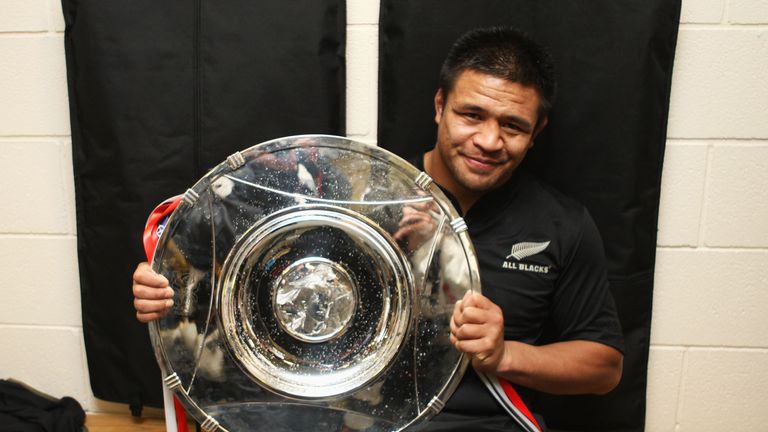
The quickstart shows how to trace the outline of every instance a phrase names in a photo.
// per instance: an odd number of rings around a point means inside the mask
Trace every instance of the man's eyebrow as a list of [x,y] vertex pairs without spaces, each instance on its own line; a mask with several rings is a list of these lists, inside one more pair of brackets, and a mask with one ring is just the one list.
[[485,112],[485,109],[479,106],[471,104],[464,104],[456,107],[459,111],[483,112]]

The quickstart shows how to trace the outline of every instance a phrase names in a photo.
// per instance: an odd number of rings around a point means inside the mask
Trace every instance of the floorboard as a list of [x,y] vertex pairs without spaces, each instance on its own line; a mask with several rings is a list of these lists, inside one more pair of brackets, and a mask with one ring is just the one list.
[[[88,414],[86,417],[86,426],[89,432],[166,432],[164,420],[155,418],[137,418],[129,415],[107,414]],[[194,425],[190,424],[189,431],[195,431]]]

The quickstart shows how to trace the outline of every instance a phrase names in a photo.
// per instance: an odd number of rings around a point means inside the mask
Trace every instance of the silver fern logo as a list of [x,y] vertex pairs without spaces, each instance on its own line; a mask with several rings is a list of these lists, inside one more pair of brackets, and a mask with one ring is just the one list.
[[[503,268],[522,271],[547,274],[545,273],[549,273],[549,266],[543,265],[535,265],[518,262],[526,258],[535,255],[544,251],[550,245],[551,241],[546,241],[544,242],[521,242],[513,245],[510,253],[506,258],[502,265]],[[510,261],[513,257],[517,262]]]
[[527,257],[534,255],[543,251],[550,245],[550,240],[545,242],[524,242],[518,243],[512,246],[510,254],[506,257],[507,259],[514,258],[519,261]]

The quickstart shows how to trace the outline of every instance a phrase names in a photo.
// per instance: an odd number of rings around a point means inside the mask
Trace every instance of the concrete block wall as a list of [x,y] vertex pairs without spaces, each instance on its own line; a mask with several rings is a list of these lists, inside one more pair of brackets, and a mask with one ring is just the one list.
[[64,26],[59,4],[54,0],[1,0],[0,5],[0,344],[0,378],[14,377],[55,396],[70,395],[86,403],[90,399],[82,338],[76,248],[73,181],[63,45]]
[[[768,430],[768,411],[764,409],[768,394],[768,270],[768,0],[683,0],[663,179],[648,394],[647,431],[666,432],[741,430]],[[73,395],[90,411],[127,411],[127,407],[95,400],[90,392],[82,340],[74,215],[74,201],[63,45],[63,24],[59,0],[0,0],[0,347],[0,378],[15,377],[56,396]],[[348,0],[347,135],[369,143],[376,143],[378,0]]]
[[647,431],[682,431],[768,430],[768,415],[764,401],[768,399],[768,290],[768,84],[768,0],[684,0],[673,81],[667,145],[663,174],[649,373]]

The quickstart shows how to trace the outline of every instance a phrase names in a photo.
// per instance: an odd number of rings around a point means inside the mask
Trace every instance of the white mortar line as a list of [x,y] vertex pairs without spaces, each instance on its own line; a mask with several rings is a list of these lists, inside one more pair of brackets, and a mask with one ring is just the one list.
[[71,134],[49,135],[35,135],[31,134],[29,135],[0,135],[0,143],[5,142],[16,142],[21,141],[26,142],[30,142],[56,139],[54,140],[65,139],[71,139]]
[[682,397],[685,384],[685,378],[687,374],[688,364],[688,351],[686,348],[683,353],[681,372],[677,388],[677,404],[675,416],[675,429],[678,430],[682,427],[680,425],[683,406],[684,402]]
[[768,30],[768,23],[681,23],[679,27],[680,30],[693,30],[716,31],[746,30],[744,29],[753,30]]
[[358,29],[378,29],[379,25],[378,23],[349,23],[347,26],[348,29],[353,29],[351,28]]
[[750,346],[739,346],[707,345],[695,345],[686,344],[682,345],[676,344],[664,344],[652,343],[649,348],[658,349],[682,349],[686,351],[701,351],[734,352],[745,352],[764,353],[768,353],[768,347]]
[[47,32],[50,33],[55,33],[54,24],[54,20],[52,6],[52,0],[47,0],[45,1],[46,7],[46,16]]
[[696,144],[707,145],[711,144],[724,145],[730,145],[735,146],[748,144],[749,145],[768,145],[768,138],[736,138],[732,137],[718,138],[704,138],[682,137],[667,137],[667,145],[689,145]]
[[30,31],[20,31],[4,32],[0,32],[0,38],[10,39],[29,38],[52,38],[61,39],[64,33],[62,32],[49,32],[49,30],[32,30]]
[[733,139],[714,140],[711,144],[714,147],[755,147],[768,146],[768,140],[754,139],[735,140]]
[[45,324],[37,324],[15,323],[10,323],[0,322],[0,328],[7,329],[15,329],[38,330],[59,330],[76,331],[82,334],[82,325],[78,326],[53,325]]
[[685,375],[685,371],[687,368],[687,350],[683,350],[680,362],[680,373],[677,384],[676,388],[677,388],[675,416],[675,430],[679,430],[680,426],[679,424],[680,420],[681,407],[682,403],[682,392],[683,382]]
[[27,37],[31,35],[46,35],[50,33],[48,29],[44,30],[22,30],[4,31],[0,31],[0,38],[8,36],[10,37],[14,37],[18,36],[23,37]]
[[58,0],[46,0],[46,9],[47,13],[46,16],[48,32],[52,34],[57,33],[56,29],[54,28],[54,24],[55,20],[53,12],[54,12],[53,3]]
[[726,24],[731,28],[736,29],[753,29],[764,30],[768,29],[768,23],[738,23],[730,22]]
[[728,346],[706,346],[692,345],[688,347],[690,352],[727,352],[768,353],[768,348],[764,347],[754,347],[736,346],[732,347]]
[[729,12],[729,5],[731,1],[732,0],[725,0],[721,8],[721,23],[726,24],[728,24]]
[[76,239],[76,236],[71,233],[56,233],[34,232],[27,233],[9,232],[0,232],[0,240],[25,239],[48,239],[52,240],[71,239]]
[[710,177],[712,161],[713,144],[707,144],[707,150],[706,161],[704,173],[704,183],[702,195],[702,203],[699,218],[699,227],[697,239],[697,246],[701,248],[706,247],[704,239],[706,222],[707,208],[707,192],[710,188],[711,179]]
[[709,252],[768,252],[768,246],[701,246],[679,245],[663,245],[661,246],[657,246],[657,250],[668,251],[686,251]]

